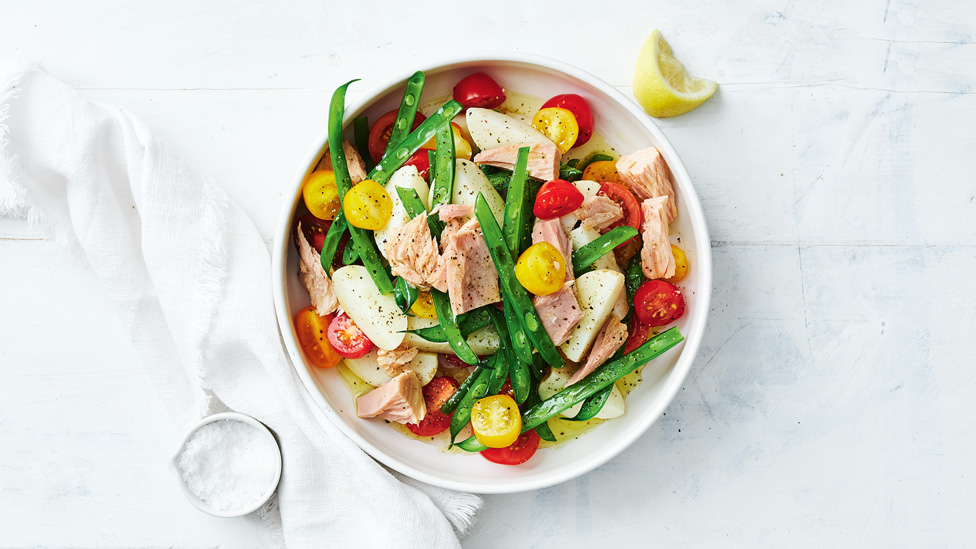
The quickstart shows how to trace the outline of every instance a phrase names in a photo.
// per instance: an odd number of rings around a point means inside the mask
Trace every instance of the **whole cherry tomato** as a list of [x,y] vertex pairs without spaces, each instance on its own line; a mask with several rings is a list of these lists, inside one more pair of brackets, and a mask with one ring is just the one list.
[[360,358],[370,352],[375,345],[344,311],[334,318],[330,324],[327,333],[328,340],[337,353],[346,358]]
[[650,326],[664,326],[680,318],[685,311],[685,302],[681,291],[675,286],[663,280],[649,280],[640,286],[634,296],[634,312],[640,323]]
[[[379,162],[382,158],[390,139],[394,123],[395,123],[398,111],[393,110],[386,113],[377,120],[372,127],[369,134],[368,145],[369,153],[374,162]],[[417,112],[413,122],[412,129],[416,129],[426,118],[423,114]]]
[[577,138],[573,147],[578,147],[588,142],[592,135],[594,124],[594,120],[592,111],[586,100],[577,94],[562,94],[551,98],[542,105],[542,109],[554,107],[569,110],[575,117],[579,129]]
[[479,72],[468,76],[457,83],[453,89],[453,99],[459,102],[465,108],[486,108],[491,109],[500,106],[506,99],[504,91],[498,83],[485,73]]

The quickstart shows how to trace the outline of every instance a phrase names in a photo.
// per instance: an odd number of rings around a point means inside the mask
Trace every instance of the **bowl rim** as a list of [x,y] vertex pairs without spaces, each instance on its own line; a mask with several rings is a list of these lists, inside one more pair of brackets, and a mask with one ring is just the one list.
[[[220,412],[203,418],[187,430],[173,455],[169,458],[168,465],[170,469],[177,478],[180,489],[187,500],[200,510],[214,516],[224,518],[236,517],[246,515],[255,511],[265,504],[272,496],[279,484],[282,471],[282,458],[279,444],[268,427],[253,417],[239,412]],[[215,508],[192,493],[184,480],[179,462],[182,453],[188,441],[199,429],[208,424],[223,420],[238,421],[253,426],[261,432],[264,439],[270,441],[275,450],[275,473],[273,481],[270,486],[255,503],[249,506],[223,511]]]
[[[701,344],[710,309],[712,286],[712,264],[710,240],[702,206],[683,162],[661,129],[637,104],[611,85],[589,72],[561,61],[540,55],[520,52],[501,52],[482,55],[446,57],[407,72],[396,72],[394,76],[367,90],[345,110],[344,127],[379,97],[402,85],[415,70],[438,71],[487,63],[510,63],[528,65],[559,72],[598,89],[626,110],[659,141],[658,147],[669,161],[669,166],[681,191],[682,199],[689,214],[698,256],[696,268],[701,285],[696,288],[696,306],[701,312],[689,326],[677,362],[663,381],[658,402],[635,426],[616,438],[612,446],[579,461],[578,465],[550,474],[531,479],[518,479],[514,484],[504,479],[489,485],[474,484],[444,479],[416,469],[373,445],[345,423],[319,391],[310,389],[316,386],[306,368],[297,368],[293,359],[301,357],[301,351],[286,333],[291,321],[287,313],[286,284],[287,246],[290,241],[291,220],[301,183],[322,154],[329,135],[327,127],[319,136],[294,178],[279,215],[272,253],[272,281],[274,302],[279,331],[288,351],[289,359],[313,400],[320,406],[328,419],[374,459],[403,474],[428,484],[454,490],[487,494],[516,493],[554,486],[592,471],[616,457],[647,432],[671,403],[687,377]],[[681,181],[687,182],[688,189],[683,188]]]

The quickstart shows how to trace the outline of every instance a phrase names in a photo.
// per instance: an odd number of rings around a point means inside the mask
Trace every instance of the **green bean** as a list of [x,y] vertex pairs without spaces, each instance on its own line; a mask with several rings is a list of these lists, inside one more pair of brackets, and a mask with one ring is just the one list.
[[483,195],[479,193],[475,206],[475,214],[480,224],[491,256],[499,274],[501,290],[506,302],[511,302],[519,318],[520,323],[527,333],[529,339],[547,362],[555,367],[563,366],[563,360],[544,327],[540,318],[531,301],[527,292],[516,279],[514,275],[514,261],[495,218]]
[[431,293],[438,319],[440,324],[443,328],[448,342],[455,353],[463,362],[473,365],[478,364],[478,357],[471,349],[461,332],[456,322],[451,306],[449,298],[446,294],[436,289],[431,289]]
[[367,172],[373,169],[374,165],[368,146],[369,128],[368,118],[366,116],[358,117],[353,120],[354,136],[355,145],[364,163],[364,167]]
[[627,293],[627,301],[631,308],[634,304],[634,296],[638,288],[642,285],[645,280],[642,269],[641,255],[639,250],[631,259],[628,265],[625,276],[625,285]]
[[333,260],[337,251],[339,242],[346,231],[348,227],[344,217],[344,212],[340,209],[333,221],[327,232],[320,256],[320,263],[327,274],[331,279],[331,271]]
[[563,418],[570,421],[585,421],[593,418],[600,412],[606,403],[613,389],[614,385],[610,384],[585,400],[578,413],[572,418]]
[[419,290],[411,284],[401,277],[397,277],[394,287],[394,294],[395,300],[398,306],[405,314],[409,313],[412,306],[419,296]]
[[469,422],[473,405],[481,397],[476,395],[483,395],[487,390],[491,373],[491,369],[479,368],[470,375],[477,376],[467,391],[462,397],[454,410],[450,424],[451,444],[452,446],[457,435]]
[[425,143],[435,136],[438,130],[443,126],[450,127],[450,122],[462,109],[461,104],[451,99],[441,107],[414,130],[389,154],[382,159],[369,173],[367,177],[381,185],[385,185],[394,172],[402,166],[409,158],[415,152]]
[[[328,125],[329,146],[340,202],[344,200],[345,195],[352,187],[345,156],[342,146],[342,129],[345,93],[348,86],[357,80],[353,80],[339,87],[334,93],[331,101]],[[349,224],[351,240],[358,252],[374,283],[381,294],[387,294],[393,291],[393,282],[384,267],[371,232],[361,228],[355,227]]]
[[518,258],[522,251],[527,248],[531,240],[532,209],[530,205],[531,198],[527,192],[527,166],[529,147],[521,147],[518,151],[516,161],[509,186],[504,213],[502,232],[507,246],[513,258]]
[[523,412],[523,432],[542,423],[592,396],[609,385],[678,344],[684,339],[675,326],[649,340],[636,349],[618,359],[603,364],[580,381],[563,389],[549,398]]
[[604,255],[613,251],[614,248],[634,237],[638,234],[636,229],[630,226],[623,225],[613,229],[591,242],[581,247],[572,254],[572,258],[574,273],[577,277],[584,273],[587,268],[598,260]]
[[402,141],[412,128],[416,115],[425,80],[425,74],[421,71],[416,71],[407,81],[403,97],[400,104],[395,121],[392,127],[391,134],[383,155],[385,157]]

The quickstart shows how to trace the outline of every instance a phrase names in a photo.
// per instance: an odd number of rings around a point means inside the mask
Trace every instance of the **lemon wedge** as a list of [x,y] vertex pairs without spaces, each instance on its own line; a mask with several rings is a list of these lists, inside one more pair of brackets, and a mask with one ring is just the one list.
[[637,101],[649,115],[660,118],[677,116],[693,110],[714,94],[717,88],[716,81],[690,76],[680,61],[673,56],[672,49],[656,29],[645,42],[638,57],[634,80],[634,95]]

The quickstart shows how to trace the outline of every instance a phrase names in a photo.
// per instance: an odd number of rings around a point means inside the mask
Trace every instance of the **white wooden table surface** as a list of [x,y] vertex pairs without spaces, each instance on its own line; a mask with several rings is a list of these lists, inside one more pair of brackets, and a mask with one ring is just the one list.
[[[630,2],[628,8],[566,0],[553,7],[516,0],[476,3],[259,1],[159,2],[0,1],[0,53],[37,59],[89,98],[127,106],[199,168],[213,175],[249,213],[269,242],[287,181],[325,123],[326,103],[334,86],[352,76],[379,83],[391,67],[402,72],[436,57],[501,48],[544,54],[581,66],[629,93],[635,55],[650,30],[659,27],[691,71],[720,81],[719,92],[694,113],[659,122],[691,172],[709,222],[715,265],[713,307],[703,348],[685,386],[662,420],[620,457],[578,480],[534,493],[488,497],[466,547],[506,545],[584,547],[606,542],[696,546],[972,545],[976,523],[976,96],[976,4],[951,0],[692,2]],[[87,276],[23,221],[0,219],[0,546],[261,546],[254,527],[242,519],[213,519],[188,506],[162,462],[179,439],[121,327]]]

